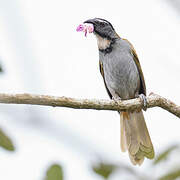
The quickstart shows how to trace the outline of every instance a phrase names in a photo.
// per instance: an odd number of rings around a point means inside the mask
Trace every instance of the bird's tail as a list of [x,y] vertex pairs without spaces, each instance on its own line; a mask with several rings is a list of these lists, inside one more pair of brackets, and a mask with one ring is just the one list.
[[144,159],[144,157],[151,159],[155,158],[154,157],[154,151],[153,147],[148,131],[142,111],[138,111],[140,112],[121,112],[120,114],[121,134],[121,149],[123,152],[127,150],[128,150],[130,159],[133,164],[136,165],[136,164],[140,165],[143,163]]

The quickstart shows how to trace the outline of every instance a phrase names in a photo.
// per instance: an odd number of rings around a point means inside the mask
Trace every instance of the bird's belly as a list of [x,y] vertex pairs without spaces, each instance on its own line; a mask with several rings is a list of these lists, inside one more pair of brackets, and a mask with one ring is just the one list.
[[131,63],[126,62],[125,63],[115,64],[106,64],[104,71],[106,84],[107,84],[107,87],[112,89],[116,92],[115,93],[119,95],[121,99],[127,99],[134,98],[139,88],[140,84],[139,74],[137,68],[135,64],[132,64],[135,62],[129,62]]

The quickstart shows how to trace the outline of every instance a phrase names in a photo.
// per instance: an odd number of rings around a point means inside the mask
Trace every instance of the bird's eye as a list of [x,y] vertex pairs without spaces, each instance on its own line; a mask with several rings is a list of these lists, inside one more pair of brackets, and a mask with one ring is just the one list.
[[100,26],[103,27],[105,27],[106,24],[104,22],[100,22]]

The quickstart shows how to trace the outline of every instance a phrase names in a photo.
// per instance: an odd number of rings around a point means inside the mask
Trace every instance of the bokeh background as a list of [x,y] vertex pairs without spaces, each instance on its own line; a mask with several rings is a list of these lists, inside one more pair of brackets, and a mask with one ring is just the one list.
[[[90,18],[99,17],[109,20],[114,26],[120,36],[129,40],[134,46],[138,54],[145,77],[148,93],[153,92],[170,99],[180,105],[180,85],[179,81],[180,73],[180,0],[153,0],[149,1],[139,0],[114,1],[94,0],[88,1],[78,0],[74,1],[46,0],[0,0],[0,61],[3,71],[0,75],[0,93],[29,93],[80,98],[89,98],[108,99],[99,68],[97,44],[94,36],[90,33],[87,38],[81,33],[76,32],[77,25]],[[180,120],[173,115],[159,108],[148,109],[145,115],[147,124],[156,153],[156,161],[145,160],[144,164],[139,167],[131,165],[128,154],[120,152],[120,125],[118,113],[107,111],[81,110],[25,105],[8,105],[0,104],[0,127],[6,135],[10,138],[14,145],[15,151],[8,151],[3,148],[0,149],[0,179],[9,180],[15,179],[38,180],[46,178],[46,170],[53,164],[61,165],[65,180],[71,180],[76,179],[81,180],[101,180],[105,178],[104,172],[108,171],[110,180],[158,179],[164,175],[180,169],[180,151],[178,147],[180,143]]]

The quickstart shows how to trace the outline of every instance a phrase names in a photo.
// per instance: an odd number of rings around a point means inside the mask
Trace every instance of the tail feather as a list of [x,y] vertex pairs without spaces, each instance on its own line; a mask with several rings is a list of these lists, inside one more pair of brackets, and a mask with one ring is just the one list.
[[154,157],[154,151],[153,147],[148,131],[144,118],[142,111],[138,111],[140,112],[121,112],[120,118],[121,124],[121,147],[122,151],[124,151],[128,150],[131,162],[135,165],[137,164],[141,165],[144,159],[144,157],[151,159]]
[[122,152],[125,152],[127,149],[126,139],[125,132],[124,122],[123,118],[123,114],[121,112],[120,117],[121,132],[120,130],[121,134],[120,138],[121,136],[121,142],[120,140],[121,144],[121,148]]

